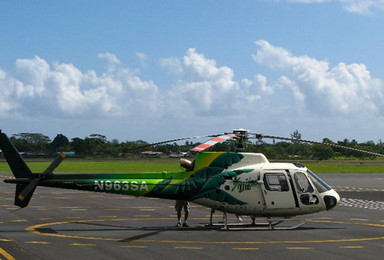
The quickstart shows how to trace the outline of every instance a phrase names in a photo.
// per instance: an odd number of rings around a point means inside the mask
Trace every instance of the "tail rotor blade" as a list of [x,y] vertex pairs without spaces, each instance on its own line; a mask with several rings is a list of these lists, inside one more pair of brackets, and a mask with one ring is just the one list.
[[30,182],[21,192],[17,197],[16,199],[19,199],[20,201],[24,201],[24,199],[26,199],[35,189],[39,183],[41,179],[42,178],[37,178]]
[[43,175],[47,175],[52,173],[60,164],[65,158],[67,156],[63,153],[60,153],[55,159],[48,167],[44,172]]

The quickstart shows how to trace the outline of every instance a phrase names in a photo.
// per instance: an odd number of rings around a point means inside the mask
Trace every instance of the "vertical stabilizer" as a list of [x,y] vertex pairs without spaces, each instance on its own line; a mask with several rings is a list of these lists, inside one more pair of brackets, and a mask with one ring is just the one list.
[[25,178],[29,177],[32,173],[30,169],[15,147],[9,139],[6,134],[2,133],[0,129],[0,149],[2,150],[3,154],[9,165],[13,173],[16,178]]

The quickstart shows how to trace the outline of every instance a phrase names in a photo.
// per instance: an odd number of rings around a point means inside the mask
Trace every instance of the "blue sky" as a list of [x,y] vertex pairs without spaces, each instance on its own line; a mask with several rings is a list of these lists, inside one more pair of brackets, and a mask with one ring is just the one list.
[[384,0],[251,0],[241,1],[0,1],[0,129],[11,135],[22,132],[41,132],[53,138],[60,132],[70,138],[78,137],[83,138],[93,133],[104,134],[108,139],[157,141],[179,137],[221,133],[240,127],[262,134],[288,136],[297,129],[305,139],[321,140],[325,137],[335,141],[346,138],[364,141],[384,139],[384,71],[384,35]]

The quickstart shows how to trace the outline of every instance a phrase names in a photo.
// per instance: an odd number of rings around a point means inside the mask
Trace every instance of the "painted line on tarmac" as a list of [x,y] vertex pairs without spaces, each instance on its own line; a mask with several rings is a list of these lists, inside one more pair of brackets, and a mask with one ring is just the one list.
[[144,246],[134,245],[124,245],[122,246],[118,246],[121,248],[148,248],[148,246]]
[[183,246],[179,247],[181,246],[177,246],[173,248],[177,249],[181,249],[185,250],[183,249],[192,250],[200,250],[204,248],[202,247],[185,247]]
[[73,243],[68,245],[75,246],[82,246],[89,247],[96,246],[96,244],[89,244],[77,243]]
[[0,249],[0,256],[1,254],[4,258],[5,256],[5,259],[10,260],[14,260],[16,259],[7,252],[1,248]]
[[241,247],[234,247],[236,248],[232,248],[232,250],[242,250],[247,251],[254,250],[258,250],[261,248],[253,247],[247,247],[249,248]]
[[363,188],[357,187],[339,186],[332,186],[336,191],[341,192],[339,191],[350,192],[361,192],[365,191],[372,192],[383,192],[384,190],[384,189],[378,188]]
[[[345,243],[371,241],[384,240],[384,236],[379,237],[348,238],[338,239],[312,240],[292,240],[270,241],[214,241],[192,240],[144,240],[146,239],[123,240],[126,242],[158,243],[190,244],[234,244],[232,245],[241,244],[251,245],[262,244],[300,244],[323,243]],[[67,221],[56,222],[39,224],[27,227],[25,230],[32,233],[39,235],[54,237],[76,239],[108,241],[122,241],[121,238],[96,237],[86,236],[80,236],[51,233],[46,233],[38,231],[38,229],[45,228],[56,225],[61,225],[77,223],[112,221],[148,221],[173,220],[173,218],[153,218],[149,219],[135,218],[125,218],[121,219],[103,219]],[[384,228],[384,224],[378,224],[362,222],[352,222],[329,220],[312,220],[313,223],[322,223],[346,225],[356,225],[379,228]],[[193,218],[193,220],[206,220],[206,218]]]
[[345,249],[360,249],[365,247],[363,246],[341,246],[338,248]]
[[31,244],[51,244],[51,242],[43,241],[28,241],[24,243]]
[[311,250],[315,248],[311,247],[288,247],[285,249],[292,250]]

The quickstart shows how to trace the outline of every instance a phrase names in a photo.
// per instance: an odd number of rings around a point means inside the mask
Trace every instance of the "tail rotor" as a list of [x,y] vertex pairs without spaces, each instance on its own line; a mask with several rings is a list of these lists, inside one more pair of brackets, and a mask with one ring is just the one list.
[[55,159],[47,168],[45,171],[36,178],[30,181],[27,185],[23,184],[17,184],[20,191],[18,194],[18,189],[16,189],[15,203],[14,204],[22,208],[27,206],[36,188],[43,179],[51,177],[53,174],[53,172],[60,164],[65,158],[65,154],[64,153],[60,153]]

